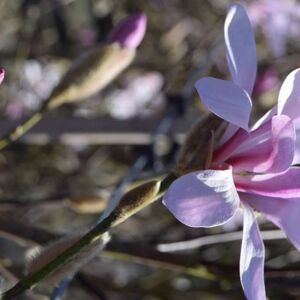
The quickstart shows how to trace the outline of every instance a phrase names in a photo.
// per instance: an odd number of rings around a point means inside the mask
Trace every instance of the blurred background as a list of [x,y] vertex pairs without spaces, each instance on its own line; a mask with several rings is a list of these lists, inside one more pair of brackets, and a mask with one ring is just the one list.
[[[225,79],[229,76],[224,54],[223,27],[229,1],[213,0],[144,0],[0,0],[0,66],[6,69],[6,77],[0,88],[0,132],[3,136],[8,130],[38,109],[73,61],[81,54],[106,41],[109,31],[124,17],[140,10],[148,16],[147,31],[133,64],[103,91],[84,101],[63,106],[47,115],[45,119],[19,141],[2,151],[0,156],[0,290],[4,289],[23,275],[28,251],[39,244],[45,245],[64,235],[90,228],[112,198],[141,181],[168,172],[174,164],[176,152],[187,130],[205,111],[193,89],[194,81],[207,75]],[[183,226],[158,201],[112,231],[112,241],[99,257],[81,269],[69,286],[62,299],[141,299],[145,300],[174,299],[243,299],[238,273],[242,221],[239,214],[226,226],[209,229],[194,229]],[[258,74],[253,97],[254,109],[253,122],[276,103],[280,85],[288,73],[300,65],[300,3],[296,1],[264,0],[241,1],[246,8],[255,31],[257,46]],[[266,231],[266,287],[269,299],[300,299],[300,254],[267,222],[260,217],[260,228]],[[22,299],[48,299],[53,287],[45,285],[27,293]],[[170,243],[204,237],[186,249],[172,248]],[[213,279],[207,276],[200,266],[204,266],[219,276]]]

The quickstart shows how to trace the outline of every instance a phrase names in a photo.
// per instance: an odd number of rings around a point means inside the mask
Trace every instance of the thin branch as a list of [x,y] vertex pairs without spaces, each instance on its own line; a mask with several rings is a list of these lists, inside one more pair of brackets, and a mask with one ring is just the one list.
[[107,257],[136,263],[173,271],[200,278],[215,281],[219,281],[223,279],[221,276],[217,275],[211,273],[206,265],[191,258],[188,259],[185,255],[169,254],[162,253],[148,245],[139,245],[136,243],[120,242],[113,241],[107,245],[107,248],[101,252],[101,257]]
[[[234,232],[227,233],[217,234],[210,236],[206,236],[190,240],[171,243],[164,243],[157,245],[157,249],[161,252],[169,252],[182,251],[189,250],[202,247],[208,245],[222,243],[230,242],[234,241],[241,240],[243,231],[238,231]],[[261,231],[261,235],[264,240],[286,239],[286,235],[280,230],[270,230],[268,231]]]
[[0,150],[1,150],[9,145],[18,139],[28,131],[42,119],[48,111],[48,107],[45,102],[40,109],[31,116],[24,121],[23,123],[18,125],[7,133],[5,136],[0,139]]

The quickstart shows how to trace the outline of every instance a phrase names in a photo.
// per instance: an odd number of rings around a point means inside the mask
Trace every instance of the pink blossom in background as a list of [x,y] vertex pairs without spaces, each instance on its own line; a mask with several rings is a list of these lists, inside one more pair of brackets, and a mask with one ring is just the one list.
[[5,76],[5,70],[2,68],[0,68],[0,85],[3,81]]
[[97,34],[96,30],[92,28],[87,27],[85,28],[81,28],[78,32],[78,38],[81,44],[85,46],[92,46],[96,44],[97,40]]
[[53,88],[60,79],[63,68],[63,64],[59,63],[49,62],[46,64],[37,60],[26,60],[23,65],[20,66],[20,72],[21,76],[16,79],[18,86],[14,85],[11,85],[8,90],[8,99],[10,99],[5,109],[5,115],[11,119],[18,119],[26,114],[39,108],[43,100],[47,98]]
[[264,70],[260,71],[257,75],[253,90],[253,97],[260,96],[260,95],[273,90],[277,88],[279,85],[279,77],[276,71],[271,68],[267,68]]
[[112,117],[123,120],[135,117],[145,117],[156,113],[161,110],[165,103],[163,95],[161,91],[164,81],[163,76],[157,72],[152,71],[145,73],[125,77],[127,82],[125,88],[121,90],[121,89],[114,90],[107,98],[108,112]]
[[5,115],[9,117],[10,119],[14,120],[18,119],[22,117],[26,111],[26,106],[25,108],[23,101],[13,100],[7,103],[5,111]]
[[248,125],[252,104],[250,96],[252,92],[256,75],[256,56],[255,43],[250,23],[246,13],[241,5],[233,5],[228,12],[224,28],[226,53],[232,81],[228,81],[207,77],[197,81],[196,88],[202,100],[208,109],[232,125],[231,134],[226,136],[220,144],[216,146],[210,168],[206,170],[201,170],[183,175],[173,182],[164,197],[164,202],[167,207],[178,220],[190,227],[212,227],[226,223],[234,216],[239,207],[243,207],[243,234],[240,261],[240,280],[247,299],[252,300],[261,300],[266,299],[264,279],[264,260],[265,252],[254,211],[258,211],[283,230],[295,247],[300,251],[300,235],[298,229],[300,225],[300,168],[292,167],[292,164],[300,163],[300,149],[297,145],[300,139],[300,111],[294,108],[300,107],[300,69],[293,71],[285,80],[280,90],[277,105],[250,129]]
[[300,33],[299,29],[300,23],[300,3],[295,0],[246,0],[245,3],[250,19],[254,26],[261,28],[263,33],[266,37],[267,43],[274,56],[278,57],[284,55],[286,51],[286,45],[289,38],[300,39]]
[[118,42],[124,47],[133,49],[137,48],[143,39],[146,31],[147,22],[147,18],[145,14],[141,13],[137,13],[129,16],[120,22],[116,27],[110,34],[108,38],[108,43]]

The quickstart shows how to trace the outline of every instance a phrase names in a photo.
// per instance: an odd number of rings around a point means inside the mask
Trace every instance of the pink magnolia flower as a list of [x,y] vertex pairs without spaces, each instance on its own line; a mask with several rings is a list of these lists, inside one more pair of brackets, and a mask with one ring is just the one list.
[[1,68],[0,69],[0,85],[4,79],[5,75],[5,70]]
[[287,77],[282,86],[279,94],[278,105],[269,112],[250,129],[248,125],[252,104],[250,97],[252,92],[256,75],[256,56],[255,43],[250,23],[246,13],[241,5],[234,5],[229,10],[225,24],[225,44],[228,63],[233,82],[208,77],[200,79],[196,84],[196,88],[202,100],[209,110],[230,123],[231,127],[231,134],[226,134],[222,142],[218,144],[214,150],[211,166],[208,170],[201,170],[183,175],[173,182],[164,197],[164,202],[167,207],[178,220],[190,227],[212,227],[226,223],[232,218],[240,206],[243,208],[243,234],[240,261],[240,280],[247,299],[254,300],[266,299],[264,280],[264,247],[256,220],[254,210],[259,211],[284,231],[296,248],[300,251],[300,235],[298,229],[300,225],[300,168],[290,166],[300,162],[299,148],[296,143],[300,140],[297,130],[300,126],[300,112],[296,112],[300,101],[300,69],[294,71]]
[[116,42],[120,43],[123,47],[136,49],[141,42],[145,34],[146,30],[147,22],[147,16],[143,13],[137,13],[132,15],[131,15],[120,22],[114,30],[110,34],[108,38],[108,43]]

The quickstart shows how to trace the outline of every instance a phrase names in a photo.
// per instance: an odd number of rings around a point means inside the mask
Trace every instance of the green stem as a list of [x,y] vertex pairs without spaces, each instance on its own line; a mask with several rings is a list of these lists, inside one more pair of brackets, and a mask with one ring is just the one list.
[[78,241],[73,246],[69,248],[60,255],[50,262],[40,270],[25,277],[21,280],[12,288],[6,292],[2,295],[2,300],[6,299],[10,299],[20,294],[26,290],[34,287],[37,283],[45,278],[54,271],[60,266],[64,265],[72,257],[86,246],[90,244],[98,238],[105,232],[107,231],[114,220],[114,217],[108,217],[100,223]]
[[49,110],[48,101],[46,101],[39,110],[29,117],[22,123],[18,125],[10,131],[3,137],[0,140],[0,150],[1,150],[8,146],[25,134],[27,132],[42,119]]
[[[28,275],[22,279],[14,286],[2,295],[2,300],[9,299],[22,293],[26,290],[32,288],[54,271],[68,262],[73,256],[99,238],[102,234],[106,232],[111,228],[123,222],[138,211],[157,200],[162,196],[169,186],[176,178],[173,174],[170,174],[162,180],[158,191],[153,199],[148,199],[142,203],[140,200],[140,195],[134,199],[129,199],[132,209],[126,212],[126,216],[124,216],[124,210],[118,209],[125,203],[120,203],[114,211],[105,219],[86,234],[76,243],[43,267],[38,271]],[[136,202],[137,205],[131,205]],[[119,210],[122,214],[118,214]],[[142,186],[135,188],[138,189]]]

